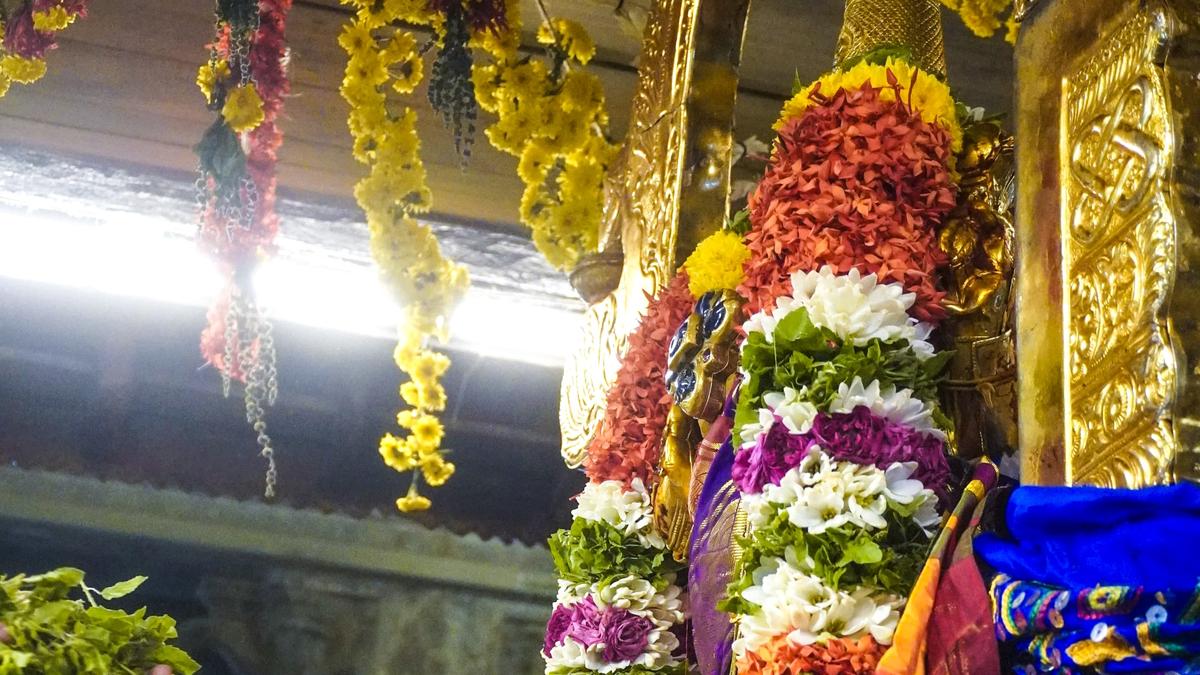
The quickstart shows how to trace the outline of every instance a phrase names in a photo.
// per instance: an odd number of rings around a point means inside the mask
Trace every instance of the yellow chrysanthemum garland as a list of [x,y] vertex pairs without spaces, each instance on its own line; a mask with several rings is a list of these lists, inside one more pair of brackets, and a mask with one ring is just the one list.
[[619,148],[607,138],[608,119],[603,88],[598,77],[581,69],[593,58],[596,46],[579,23],[562,19],[546,19],[538,30],[538,41],[548,48],[548,62],[519,54],[519,4],[514,0],[506,3],[511,31],[505,36],[483,35],[473,44],[491,56],[491,63],[475,63],[473,73],[477,101],[482,109],[497,115],[498,121],[485,131],[493,147],[519,158],[518,173],[525,186],[520,208],[520,218],[531,230],[535,246],[554,267],[568,272],[573,269],[582,255],[598,249],[605,172]]
[[895,92],[891,87],[889,75],[903,86],[903,94],[924,121],[936,124],[947,130],[951,137],[953,151],[960,150],[962,142],[962,129],[958,117],[955,100],[945,82],[900,58],[888,57],[883,65],[861,61],[847,69],[828,73],[809,86],[803,88],[785,103],[781,116],[774,126],[777,131],[791,119],[801,116],[813,103],[811,95],[817,89],[828,97],[838,90],[859,88],[867,82],[882,90],[880,98],[885,101],[894,100]]
[[740,234],[727,230],[719,230],[703,240],[684,263],[689,279],[689,290],[693,297],[698,298],[711,291],[736,289],[743,281],[743,265],[750,256],[750,252],[743,242]]
[[[965,25],[978,37],[987,38],[995,34],[1003,24],[1006,29],[1005,39],[1011,44],[1015,44],[1019,24],[1011,10],[1012,0],[941,0],[942,4],[959,15]],[[1009,17],[1002,23],[999,17],[1005,10],[1010,10]]]
[[340,93],[351,106],[348,122],[354,141],[354,157],[369,167],[369,174],[356,185],[355,197],[367,216],[372,256],[404,314],[394,358],[397,366],[411,378],[398,391],[407,408],[399,410],[396,423],[404,430],[400,435],[384,434],[378,449],[387,465],[400,472],[414,472],[407,495],[397,500],[397,507],[404,512],[428,509],[431,501],[418,492],[421,479],[433,486],[443,485],[454,472],[454,465],[446,460],[440,446],[444,431],[436,414],[445,410],[446,394],[440,380],[451,361],[428,347],[430,337],[446,341],[450,312],[467,290],[467,269],[443,257],[434,233],[414,217],[430,209],[431,197],[420,155],[415,112],[389,98],[389,91],[410,95],[422,78],[423,63],[414,34],[398,25],[437,27],[440,16],[428,10],[425,0],[376,1],[372,0],[341,0],[356,8],[355,16],[345,25],[338,42],[350,56]]
[[[42,78],[47,71],[47,64],[43,53],[54,46],[53,37],[47,42],[39,44],[36,52],[25,54],[9,53],[0,46],[0,98],[6,95],[13,83],[32,84]],[[70,11],[61,5],[56,5],[24,15],[24,19],[30,21],[31,25],[25,24],[40,33],[52,35],[64,30],[78,18],[86,14],[86,3]],[[6,29],[5,21],[0,20],[0,45],[2,45]]]

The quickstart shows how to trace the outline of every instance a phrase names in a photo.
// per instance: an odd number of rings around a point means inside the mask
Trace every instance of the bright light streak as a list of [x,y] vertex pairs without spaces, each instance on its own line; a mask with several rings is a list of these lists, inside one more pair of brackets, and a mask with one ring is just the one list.
[[[19,211],[0,206],[0,276],[138,298],[205,308],[219,290],[222,282],[213,265],[188,236],[173,223],[115,213],[92,213],[85,217]],[[259,301],[271,318],[350,333],[386,337],[395,336],[401,312],[373,268],[324,257],[289,253],[286,244],[279,255],[261,266],[254,281]],[[451,319],[452,345],[493,357],[546,365],[561,365],[578,338],[583,314],[538,302],[538,298],[520,293],[472,288]]]

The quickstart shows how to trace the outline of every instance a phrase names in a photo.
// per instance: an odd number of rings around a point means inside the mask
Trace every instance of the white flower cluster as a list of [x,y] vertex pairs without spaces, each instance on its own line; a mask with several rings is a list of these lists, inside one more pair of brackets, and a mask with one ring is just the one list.
[[761,493],[742,495],[742,506],[746,511],[748,525],[755,530],[766,527],[781,510],[787,513],[789,523],[815,535],[846,524],[865,529],[884,529],[887,525],[884,515],[891,504],[919,504],[914,519],[921,527],[928,529],[939,524],[935,495],[918,480],[911,478],[916,468],[916,462],[894,463],[886,471],[873,466],[834,460],[815,445],[799,466],[788,471],[777,485],[766,485]]
[[875,273],[863,276],[854,268],[844,275],[837,275],[831,266],[825,266],[818,272],[796,272],[791,275],[793,295],[779,297],[773,310],[756,312],[743,326],[746,333],[762,332],[767,342],[773,342],[774,329],[788,314],[800,308],[806,309],[813,324],[831,330],[841,338],[859,346],[877,338],[886,342],[901,339],[908,341],[915,353],[923,359],[933,355],[933,347],[927,340],[933,328],[909,316],[906,311],[915,303],[915,295],[904,291],[899,283],[878,283]]
[[550,655],[545,656],[547,675],[579,669],[585,669],[599,673],[609,673],[637,666],[653,671],[675,666],[681,661],[680,644],[672,628],[686,619],[685,595],[681,587],[671,582],[661,593],[649,582],[636,576],[627,576],[604,585],[573,584],[560,579],[557,604],[570,606],[590,596],[600,612],[612,607],[626,610],[633,614],[650,620],[654,626],[648,634],[646,648],[636,659],[611,662],[605,660],[603,654],[605,646],[602,642],[588,647],[569,637],[551,649]]
[[882,387],[878,379],[865,386],[860,377],[855,377],[850,384],[842,383],[834,400],[831,402],[829,412],[834,413],[852,412],[858,406],[867,406],[875,415],[932,435],[944,440],[946,436],[944,432],[936,427],[933,421],[933,408],[915,396],[911,389],[896,389],[892,387]]
[[805,645],[832,638],[860,638],[868,634],[883,646],[891,643],[904,599],[893,595],[875,592],[864,588],[851,593],[833,590],[817,577],[805,574],[789,561],[775,559],[754,572],[755,584],[743,592],[743,598],[760,606],[759,612],[741,617],[739,638],[733,644],[734,653],[739,656],[759,648],[777,636],[786,635],[793,644]]
[[665,542],[653,526],[653,508],[650,495],[641,479],[637,477],[627,489],[621,481],[612,480],[588,484],[577,498],[577,506],[572,512],[573,517],[591,521],[599,521],[609,524],[628,537],[636,536],[640,544],[647,548],[665,548]]

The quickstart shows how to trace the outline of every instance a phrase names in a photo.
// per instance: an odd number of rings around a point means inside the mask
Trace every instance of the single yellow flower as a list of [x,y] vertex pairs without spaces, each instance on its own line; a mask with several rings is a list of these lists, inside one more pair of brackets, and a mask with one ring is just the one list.
[[226,124],[234,131],[240,133],[251,131],[264,121],[263,103],[256,89],[251,85],[242,85],[232,89],[227,96],[222,111]]
[[32,16],[34,28],[39,31],[44,32],[56,32],[64,29],[73,23],[76,15],[68,13],[65,7],[61,5],[56,5],[49,9],[33,12]]
[[10,54],[0,59],[0,71],[13,81],[24,84],[30,84],[42,78],[46,72],[46,63],[43,59],[25,58],[14,54]]
[[372,50],[377,46],[372,29],[365,22],[356,20],[345,24],[338,38],[338,43],[350,56],[355,57]]
[[196,80],[197,85],[204,95],[206,100],[211,103],[215,89],[218,83],[230,77],[230,70],[228,62],[224,60],[220,60],[215,63],[211,61],[204,64],[198,69]]
[[549,23],[543,22],[538,31],[537,38],[540,43],[548,45],[554,45],[569,57],[582,64],[586,65],[595,55],[595,44],[581,24],[570,20],[561,19],[554,19]]
[[427,498],[419,494],[415,482],[410,488],[406,496],[396,500],[396,505],[399,510],[406,513],[417,511],[423,511],[429,509],[431,505],[431,501]]
[[411,427],[413,436],[419,444],[435,447],[439,446],[444,436],[444,427],[437,418],[431,415],[420,415],[413,420]]
[[547,143],[535,141],[526,145],[522,152],[518,166],[518,175],[526,184],[541,183],[546,177],[550,167],[554,165],[556,157]]
[[697,298],[710,291],[718,290],[735,289],[743,281],[743,266],[750,256],[750,252],[737,234],[722,230],[711,235],[700,243],[686,261],[684,265],[689,277],[689,289],[692,295]]
[[437,487],[443,485],[452,476],[455,471],[455,464],[446,461],[439,455],[434,454],[428,457],[421,465],[422,474],[427,482],[432,486]]

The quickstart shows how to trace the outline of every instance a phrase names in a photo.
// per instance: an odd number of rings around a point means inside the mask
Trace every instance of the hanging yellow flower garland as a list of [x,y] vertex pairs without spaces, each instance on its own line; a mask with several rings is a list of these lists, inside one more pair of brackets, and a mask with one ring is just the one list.
[[351,106],[348,124],[354,139],[354,157],[369,168],[369,174],[356,185],[354,196],[365,213],[370,233],[371,254],[394,297],[405,310],[394,355],[396,365],[410,377],[398,390],[408,408],[400,409],[395,420],[403,430],[399,435],[385,434],[378,448],[386,464],[399,472],[414,472],[408,494],[395,502],[401,512],[428,509],[430,501],[418,492],[421,479],[433,486],[443,485],[454,472],[454,465],[446,460],[440,447],[444,430],[436,415],[445,409],[446,395],[440,380],[450,364],[449,358],[428,348],[431,336],[446,341],[448,316],[467,288],[468,278],[465,268],[443,257],[434,233],[414,217],[429,210],[431,198],[420,156],[415,111],[389,98],[389,92],[410,95],[422,78],[423,62],[413,33],[397,24],[435,26],[439,15],[428,10],[425,0],[377,2],[370,0],[342,0],[356,8],[355,16],[343,29],[338,42],[350,55],[340,93]]
[[995,34],[1003,25],[1006,29],[1005,40],[1011,44],[1015,44],[1019,24],[1013,12],[1003,23],[998,16],[1010,8],[1013,0],[941,0],[944,5],[959,15],[965,25],[978,37],[987,38]]
[[0,3],[0,99],[6,94],[13,83],[31,84],[41,79],[47,71],[46,54],[57,46],[56,34],[64,30],[78,18],[86,17],[90,0],[78,0],[68,3],[63,0],[45,0],[36,3],[30,0],[14,3]]
[[491,63],[476,63],[472,71],[478,105],[499,118],[485,133],[493,146],[519,158],[518,173],[525,186],[520,208],[520,220],[531,229],[535,246],[555,268],[571,271],[583,254],[597,250],[599,242],[604,174],[619,148],[607,138],[608,119],[603,88],[598,77],[581,69],[595,54],[595,44],[580,24],[564,19],[546,19],[539,28],[537,40],[548,49],[546,60],[519,54],[519,4],[512,0],[506,3],[510,30],[506,39],[483,35],[474,45],[491,55]]

